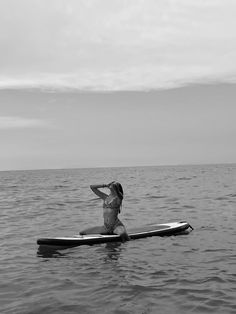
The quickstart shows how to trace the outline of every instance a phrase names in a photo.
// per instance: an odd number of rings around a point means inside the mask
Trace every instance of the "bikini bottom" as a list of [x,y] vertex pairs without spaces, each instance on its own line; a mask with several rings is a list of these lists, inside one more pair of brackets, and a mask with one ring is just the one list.
[[113,223],[104,223],[105,230],[106,234],[114,234],[114,230],[118,227],[124,227],[123,223],[117,218],[117,220]]

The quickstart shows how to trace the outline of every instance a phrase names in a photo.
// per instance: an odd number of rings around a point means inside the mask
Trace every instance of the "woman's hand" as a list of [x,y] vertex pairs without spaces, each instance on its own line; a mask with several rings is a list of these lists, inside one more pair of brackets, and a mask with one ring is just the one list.
[[111,185],[116,181],[113,181],[109,183],[108,182],[107,186],[110,190]]

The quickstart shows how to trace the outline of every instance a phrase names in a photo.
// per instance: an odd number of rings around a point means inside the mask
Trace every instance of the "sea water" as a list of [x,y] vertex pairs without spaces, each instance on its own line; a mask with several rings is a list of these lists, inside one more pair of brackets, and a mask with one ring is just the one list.
[[[114,313],[118,314],[133,313],[147,314],[152,313],[236,313],[236,257],[235,246],[236,234],[235,230],[236,214],[236,164],[220,165],[113,168],[51,170],[0,172],[0,225],[1,241],[0,270],[1,274],[0,289],[0,313]],[[87,227],[102,224],[102,203],[90,190],[89,185],[107,183],[117,179],[124,187],[124,201],[120,218],[128,229],[133,227],[166,222],[187,220],[195,229],[188,234],[168,237],[152,237],[123,243],[103,244],[91,246],[82,246],[59,251],[39,251],[36,241],[40,237],[72,236]]]

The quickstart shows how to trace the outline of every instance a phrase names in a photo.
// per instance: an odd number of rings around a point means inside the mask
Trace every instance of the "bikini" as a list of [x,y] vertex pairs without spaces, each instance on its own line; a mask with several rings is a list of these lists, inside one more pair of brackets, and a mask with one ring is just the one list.
[[[108,234],[113,234],[113,231],[119,226],[123,226],[122,222],[117,217],[115,221],[111,223],[111,222],[104,221],[104,226]],[[109,202],[106,198],[103,205],[103,208],[110,208],[114,210],[118,210],[119,213],[120,211],[120,205],[117,204],[117,198],[114,199]]]

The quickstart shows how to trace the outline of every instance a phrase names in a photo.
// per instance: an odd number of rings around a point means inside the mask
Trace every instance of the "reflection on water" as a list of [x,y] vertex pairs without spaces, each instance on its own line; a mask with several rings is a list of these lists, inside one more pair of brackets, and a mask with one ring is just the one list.
[[120,242],[116,242],[112,243],[108,243],[105,245],[105,249],[107,254],[104,259],[106,260],[104,261],[113,260],[118,260],[121,252],[122,250],[122,243]]
[[[71,246],[71,248],[65,247],[58,247],[52,246],[40,245],[38,248],[37,253],[37,257],[46,258],[65,258],[71,254],[72,254],[73,251]],[[95,247],[103,247],[103,253],[106,252],[107,256],[104,258],[107,260],[117,260],[121,251],[121,242],[113,242],[111,243],[103,244],[99,245],[99,244],[95,245]],[[87,246],[83,246],[83,249],[85,250],[89,247]],[[79,249],[79,245],[77,248]],[[73,249],[75,248],[74,246]]]
[[37,253],[38,258],[39,257],[48,258],[59,258],[66,257],[68,253],[69,252],[63,253],[60,251],[62,250],[54,247],[47,246],[41,245],[43,246],[39,246]]

